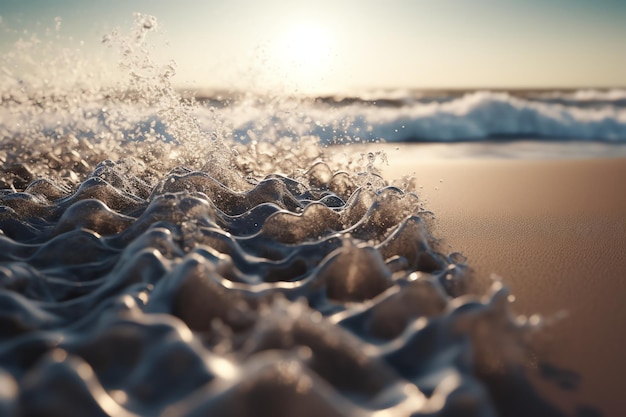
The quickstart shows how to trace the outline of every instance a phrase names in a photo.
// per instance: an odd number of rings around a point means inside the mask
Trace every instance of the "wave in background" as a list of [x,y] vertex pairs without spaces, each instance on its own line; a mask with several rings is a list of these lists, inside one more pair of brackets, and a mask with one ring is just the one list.
[[[581,90],[569,92],[550,91],[538,92],[475,91],[430,93],[401,91],[364,95],[360,97],[328,97],[306,100],[291,111],[288,117],[278,120],[271,105],[268,112],[249,113],[247,104],[240,108],[239,99],[212,98],[200,94],[200,101],[222,106],[221,111],[232,127],[237,138],[248,139],[247,131],[255,131],[256,125],[272,125],[283,135],[297,134],[314,135],[324,143],[334,143],[349,140],[366,141],[385,140],[389,142],[425,142],[478,141],[488,139],[528,139],[566,141],[600,141],[618,143],[626,143],[626,90]],[[204,117],[199,112],[198,116],[201,121]]]

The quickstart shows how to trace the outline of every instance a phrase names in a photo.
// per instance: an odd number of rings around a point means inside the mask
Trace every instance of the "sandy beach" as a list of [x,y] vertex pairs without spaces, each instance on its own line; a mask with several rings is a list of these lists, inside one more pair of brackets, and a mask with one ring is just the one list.
[[476,286],[485,288],[494,273],[503,278],[516,297],[514,308],[516,313],[528,315],[538,313],[549,319],[567,311],[567,317],[557,322],[546,331],[548,338],[545,360],[558,368],[575,372],[567,379],[575,389],[561,390],[544,380],[537,383],[544,394],[570,412],[577,403],[589,404],[608,416],[621,416],[626,409],[626,399],[623,395],[622,380],[626,373],[624,320],[625,308],[620,296],[626,292],[626,195],[623,184],[626,173],[626,158],[538,160],[534,159],[439,159],[427,161],[417,157],[419,145],[375,145],[386,152],[390,163],[382,169],[387,179],[415,173],[421,195],[438,220],[435,234],[443,239],[449,250],[462,252],[475,272]]

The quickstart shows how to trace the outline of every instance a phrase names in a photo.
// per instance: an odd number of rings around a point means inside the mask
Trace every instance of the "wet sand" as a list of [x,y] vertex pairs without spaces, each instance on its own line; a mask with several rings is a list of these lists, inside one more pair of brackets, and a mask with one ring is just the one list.
[[414,173],[427,207],[437,215],[437,235],[444,238],[450,251],[460,251],[466,255],[479,285],[486,285],[492,273],[503,277],[516,297],[515,312],[528,315],[538,313],[550,318],[560,311],[567,311],[568,316],[546,331],[549,338],[545,359],[559,368],[575,371],[581,378],[572,375],[566,380],[578,388],[569,392],[554,388],[554,384],[539,381],[540,389],[567,410],[571,410],[575,403],[590,404],[610,417],[626,414],[626,398],[623,394],[623,380],[626,375],[626,335],[624,324],[626,309],[621,297],[626,293],[626,195],[623,182],[626,177],[626,158],[547,160],[473,159],[441,159],[415,162],[420,145],[389,145],[385,147],[390,165],[383,168],[388,179]]

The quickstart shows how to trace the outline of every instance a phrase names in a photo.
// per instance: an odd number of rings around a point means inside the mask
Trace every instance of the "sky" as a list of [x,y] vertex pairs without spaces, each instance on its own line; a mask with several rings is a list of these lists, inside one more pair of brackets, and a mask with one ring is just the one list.
[[319,93],[345,92],[355,89],[395,88],[551,88],[626,87],[626,0],[359,0],[305,1],[287,0],[125,0],[94,1],[72,0],[1,0],[0,5],[0,51],[9,50],[19,37],[55,26],[55,17],[60,17],[62,35],[84,42],[84,50],[94,54],[103,49],[102,36],[117,28],[122,32],[131,30],[134,11],[154,15],[158,18],[159,30],[149,38],[156,61],[174,60],[177,64],[176,84],[195,87],[273,89],[279,86],[296,91]]

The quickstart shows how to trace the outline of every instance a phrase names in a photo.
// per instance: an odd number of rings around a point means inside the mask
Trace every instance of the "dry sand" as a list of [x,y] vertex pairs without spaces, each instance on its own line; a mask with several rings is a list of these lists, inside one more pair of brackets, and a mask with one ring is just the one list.
[[383,168],[387,179],[415,173],[427,206],[437,217],[436,235],[445,239],[446,248],[465,254],[478,282],[485,285],[493,272],[504,278],[516,297],[515,312],[522,314],[540,313],[548,317],[565,309],[570,315],[558,323],[548,331],[551,341],[545,359],[553,365],[580,373],[580,384],[576,390],[567,393],[539,380],[540,390],[569,411],[577,403],[590,404],[609,416],[626,416],[626,397],[623,393],[623,381],[626,376],[626,305],[622,299],[626,289],[626,158],[543,160],[482,159],[478,160],[416,160],[419,145],[389,145],[385,148],[390,164]]

